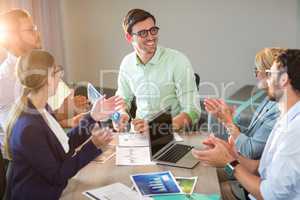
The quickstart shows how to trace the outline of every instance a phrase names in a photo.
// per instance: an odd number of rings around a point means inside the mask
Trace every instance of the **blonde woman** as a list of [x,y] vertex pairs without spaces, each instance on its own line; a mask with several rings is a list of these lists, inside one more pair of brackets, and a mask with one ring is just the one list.
[[[234,140],[237,148],[240,153],[245,156],[252,159],[259,159],[263,151],[265,144],[270,133],[279,115],[279,111],[276,102],[271,101],[267,96],[260,104],[255,111],[250,124],[248,127],[243,127],[239,126],[241,117],[240,119],[241,112],[236,117],[234,109],[230,106],[225,103],[224,100],[218,99],[206,99],[204,103],[206,111],[210,113],[217,119],[228,129],[223,135],[216,133],[216,137],[217,136],[223,139],[227,139],[230,135]],[[275,58],[279,53],[284,51],[284,49],[276,48],[264,48],[257,53],[255,59],[255,67],[254,71],[257,81],[257,87],[263,91],[266,91],[267,87],[266,77],[266,70],[270,69]]]
[[[51,113],[51,110],[47,104],[48,98],[54,95],[63,72],[63,70],[55,64],[54,58],[47,52],[39,50],[35,50],[20,58],[17,64],[17,73],[19,80],[23,87],[23,93],[15,108],[11,114],[6,130],[7,136],[5,142],[5,151],[8,158],[12,160],[12,172],[9,178],[9,199],[17,200],[48,199],[54,200],[59,198],[69,179],[73,176],[82,168],[102,152],[102,148],[112,140],[111,130],[101,129],[96,122],[108,117],[119,108],[123,108],[123,100],[115,96],[108,99],[101,99],[96,102],[90,112],[81,121],[79,126],[72,129],[67,135]],[[78,148],[84,141],[86,143],[82,148]]]

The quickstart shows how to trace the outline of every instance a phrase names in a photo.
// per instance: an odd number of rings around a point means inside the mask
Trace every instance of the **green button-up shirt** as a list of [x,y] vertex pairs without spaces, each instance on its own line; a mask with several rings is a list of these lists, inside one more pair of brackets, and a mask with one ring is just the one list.
[[118,79],[118,89],[116,94],[124,98],[127,104],[127,108],[130,109],[131,102],[134,96],[136,97],[137,110],[136,117],[142,119],[146,118],[158,112],[162,109],[168,106],[172,106],[172,116],[175,116],[182,112],[186,112],[193,122],[194,123],[199,119],[200,115],[199,95],[196,86],[193,69],[187,57],[181,53],[175,50],[161,47],[157,47],[155,54],[147,64],[143,65],[135,52],[134,52],[126,56],[123,60],[120,67],[120,71]]

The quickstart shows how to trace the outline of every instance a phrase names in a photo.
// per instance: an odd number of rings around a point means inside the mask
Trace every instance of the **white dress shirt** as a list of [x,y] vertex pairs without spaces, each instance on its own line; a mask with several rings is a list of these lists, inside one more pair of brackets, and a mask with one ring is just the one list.
[[[265,200],[299,200],[300,198],[300,124],[300,100],[283,116],[279,120],[272,131],[265,147],[258,169],[261,179],[260,191]],[[254,199],[252,195],[250,199]]]
[[21,93],[21,85],[16,75],[16,67],[17,57],[9,53],[8,52],[7,57],[4,61],[0,66],[0,126],[3,127],[8,117],[10,110],[14,104],[16,100],[20,97]]
[[50,128],[55,135],[62,146],[66,154],[69,150],[69,142],[68,144],[69,139],[67,135],[63,129],[53,116],[45,109],[43,109],[42,112],[42,114],[46,123],[47,123]]

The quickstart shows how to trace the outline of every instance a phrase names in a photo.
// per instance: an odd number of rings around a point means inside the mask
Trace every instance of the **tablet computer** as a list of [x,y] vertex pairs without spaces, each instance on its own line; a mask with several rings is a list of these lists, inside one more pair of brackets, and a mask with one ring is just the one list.
[[170,171],[163,171],[165,172],[144,173],[132,175],[130,177],[133,183],[135,188],[140,195],[143,196],[167,195],[170,194],[182,194],[181,188],[179,186],[174,177]]

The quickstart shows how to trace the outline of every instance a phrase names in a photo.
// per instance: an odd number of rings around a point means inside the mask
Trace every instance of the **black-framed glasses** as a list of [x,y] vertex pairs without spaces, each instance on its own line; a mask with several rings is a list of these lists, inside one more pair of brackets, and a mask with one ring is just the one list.
[[271,77],[272,74],[276,74],[280,75],[288,71],[284,70],[286,69],[278,70],[272,70],[268,69],[270,70],[265,70],[266,75],[268,78]]
[[136,33],[132,33],[132,35],[136,35],[142,38],[146,38],[148,36],[148,32],[149,33],[154,36],[158,34],[159,28],[160,27],[154,26],[147,30],[146,29],[139,31]]
[[62,65],[56,65],[55,69],[54,70],[53,75],[57,75],[55,74],[60,73],[60,77],[61,79],[64,75],[64,69]]

